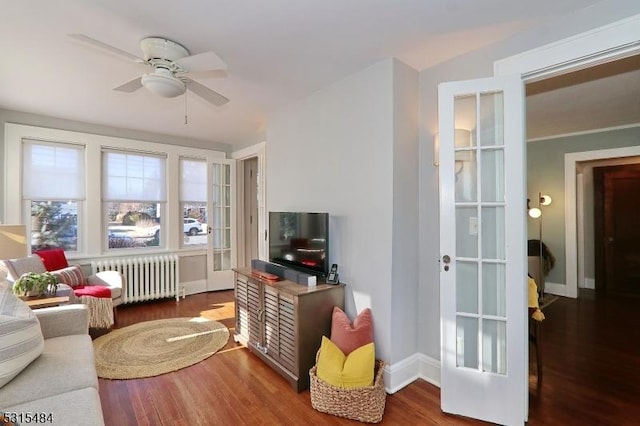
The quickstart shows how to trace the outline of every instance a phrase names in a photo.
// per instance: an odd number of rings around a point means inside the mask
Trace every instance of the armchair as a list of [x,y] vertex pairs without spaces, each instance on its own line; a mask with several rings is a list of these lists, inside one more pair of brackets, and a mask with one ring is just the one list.
[[[96,274],[87,276],[82,266],[78,265],[69,266],[64,255],[64,251],[59,249],[38,252],[34,255],[18,259],[0,260],[0,270],[6,271],[8,280],[11,284],[24,273],[31,272],[41,273],[48,271],[57,277],[60,284],[57,292],[58,296],[69,296],[70,303],[82,303],[88,305],[90,313],[90,328],[108,328],[112,326],[117,318],[117,308],[122,302],[125,288],[123,275],[116,271],[103,271]],[[56,260],[52,261],[53,256]]]

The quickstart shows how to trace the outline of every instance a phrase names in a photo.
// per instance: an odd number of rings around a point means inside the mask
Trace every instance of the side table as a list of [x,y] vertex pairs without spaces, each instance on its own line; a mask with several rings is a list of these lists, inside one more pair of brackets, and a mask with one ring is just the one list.
[[25,303],[32,309],[36,309],[57,306],[69,303],[69,296],[55,296],[53,297],[42,297],[38,298],[34,297],[25,299]]

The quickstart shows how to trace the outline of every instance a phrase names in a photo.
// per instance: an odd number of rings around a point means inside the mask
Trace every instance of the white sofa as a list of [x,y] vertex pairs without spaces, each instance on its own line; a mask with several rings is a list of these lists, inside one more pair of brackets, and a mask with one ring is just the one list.
[[104,421],[98,389],[98,382],[92,341],[88,333],[88,310],[85,305],[72,304],[63,306],[35,310],[44,338],[44,347],[42,353],[16,376],[10,381],[0,388],[0,410],[13,416],[23,416],[22,422],[17,418],[19,424],[27,424],[25,416],[29,413],[41,415],[47,420],[39,423],[58,425],[81,425],[85,426],[104,425]]

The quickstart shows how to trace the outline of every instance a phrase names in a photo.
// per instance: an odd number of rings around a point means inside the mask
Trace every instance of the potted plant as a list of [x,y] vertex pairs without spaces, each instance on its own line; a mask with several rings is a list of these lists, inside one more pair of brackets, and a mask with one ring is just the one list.
[[33,296],[40,297],[46,294],[55,294],[58,286],[58,281],[56,277],[49,272],[39,273],[30,272],[22,275],[16,280],[12,288],[13,293],[20,296]]

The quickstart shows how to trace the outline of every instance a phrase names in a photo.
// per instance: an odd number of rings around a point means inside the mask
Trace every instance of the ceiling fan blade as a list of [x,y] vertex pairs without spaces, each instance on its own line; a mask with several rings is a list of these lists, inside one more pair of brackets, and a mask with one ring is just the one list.
[[83,34],[68,34],[68,36],[74,39],[82,42],[102,49],[106,51],[135,62],[140,62],[147,63],[143,59],[136,56],[125,51],[112,46],[95,39]]
[[142,84],[141,77],[137,77],[133,79],[113,89],[113,90],[117,91],[130,93],[135,91],[143,87]]
[[227,66],[225,62],[213,52],[210,51],[182,58],[176,61],[186,72],[190,72],[210,70],[226,70]]
[[221,106],[229,102],[229,99],[217,92],[189,78],[182,78],[186,83],[188,89],[205,100],[216,106]]

